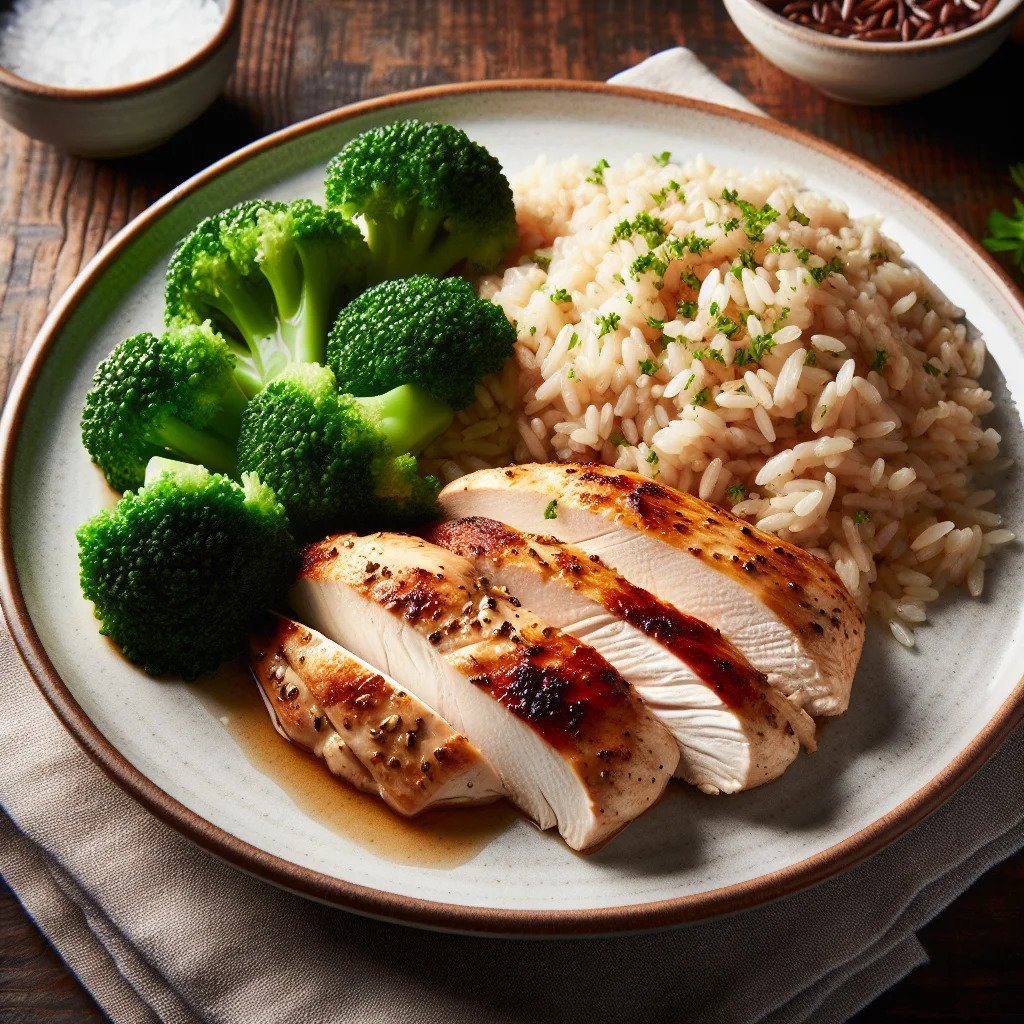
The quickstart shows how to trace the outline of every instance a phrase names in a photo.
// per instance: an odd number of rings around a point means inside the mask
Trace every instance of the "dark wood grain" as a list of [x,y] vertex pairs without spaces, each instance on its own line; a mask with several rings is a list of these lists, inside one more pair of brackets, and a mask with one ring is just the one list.
[[[419,86],[484,78],[555,77],[601,80],[667,46],[686,43],[721,77],[775,116],[858,153],[917,188],[976,236],[982,233],[989,208],[1009,205],[1008,163],[1024,159],[1018,103],[1024,42],[1023,26],[984,68],[940,94],[894,108],[860,110],[827,99],[758,58],[745,44],[715,0],[245,0],[242,57],[224,95],[198,122],[156,152],[115,162],[92,162],[69,157],[0,126],[0,396],[4,393],[50,307],[100,245],[155,199],[208,163],[273,129],[352,101]],[[1024,1021],[1024,861],[1022,854],[997,867],[921,933],[933,964],[916,972],[858,1017],[858,1021]],[[91,1024],[104,1018],[29,921],[8,889],[0,890],[0,1021],[4,1024]]]

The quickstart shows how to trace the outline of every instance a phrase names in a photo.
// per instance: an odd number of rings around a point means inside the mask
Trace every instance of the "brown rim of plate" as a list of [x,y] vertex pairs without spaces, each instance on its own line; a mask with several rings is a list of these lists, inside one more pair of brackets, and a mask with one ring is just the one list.
[[224,10],[222,20],[215,34],[196,51],[180,63],[155,76],[119,85],[96,88],[79,89],[50,85],[23,78],[0,64],[0,89],[6,88],[24,94],[43,99],[72,102],[117,100],[162,87],[174,79],[199,67],[223,47],[240,24],[241,0],[224,0]]
[[[1024,677],[973,741],[926,785],[876,821],[833,846],[793,865],[734,885],[669,900],[605,908],[551,911],[494,909],[428,901],[356,885],[294,864],[254,847],[209,822],[166,793],[139,771],[103,736],[68,690],[48,657],[30,619],[20,589],[11,540],[9,499],[18,428],[49,348],[82,297],[129,241],[190,193],[250,157],[322,127],[381,110],[444,97],[497,92],[573,92],[624,97],[708,113],[764,128],[767,119],[722,106],[641,89],[591,82],[514,80],[455,84],[426,88],[357,103],[298,123],[255,142],[215,163],[158,201],[112,239],[88,264],[47,317],[17,376],[0,429],[0,602],[22,659],[56,715],[101,769],[150,811],[209,852],[251,874],[312,899],[370,916],[431,928],[485,934],[543,936],[621,933],[673,926],[747,909],[813,885],[854,865],[890,843],[938,807],[981,766],[1024,715]],[[1024,322],[1024,307],[1008,277],[971,237],[924,198],[861,159],[786,124],[770,122],[774,131],[850,166],[922,210],[971,252]]]
[[824,49],[842,50],[876,54],[888,53],[905,57],[921,57],[941,48],[968,40],[993,30],[1018,13],[1024,0],[1005,0],[1002,9],[998,7],[987,17],[959,31],[948,35],[920,40],[881,42],[833,36],[794,22],[768,7],[759,0],[734,0],[756,11],[756,16],[764,16],[782,30],[807,43],[813,43]]

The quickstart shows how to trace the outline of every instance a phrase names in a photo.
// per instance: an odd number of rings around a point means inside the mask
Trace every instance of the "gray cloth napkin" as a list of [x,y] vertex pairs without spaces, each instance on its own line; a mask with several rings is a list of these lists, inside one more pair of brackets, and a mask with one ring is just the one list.
[[[36,922],[116,1024],[131,1022],[308,1024],[471,1024],[632,1021],[636,1024],[695,1021],[717,1024],[841,1022],[927,959],[913,932],[965,890],[982,872],[1024,845],[1024,729],[1018,729],[989,762],[931,817],[867,862],[819,886],[760,908],[706,924],[631,937],[538,941],[491,939],[435,934],[369,920],[301,899],[241,873],[209,856],[155,819],[103,775],[61,728],[19,662],[6,633],[0,630],[0,671],[6,702],[0,723],[5,769],[0,779],[0,869]],[[741,105],[689,53],[673,49],[614,79]]]

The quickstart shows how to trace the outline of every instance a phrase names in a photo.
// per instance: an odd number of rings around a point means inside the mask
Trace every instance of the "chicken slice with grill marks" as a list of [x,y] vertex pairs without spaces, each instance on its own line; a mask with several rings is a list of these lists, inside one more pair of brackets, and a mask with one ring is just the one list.
[[290,599],[300,618],[386,672],[466,735],[494,767],[509,797],[542,828],[556,827],[573,849],[594,850],[657,800],[679,762],[676,742],[610,665],[592,649],[527,613],[477,573],[469,561],[416,537],[384,533],[367,537],[335,536],[308,547]]
[[274,614],[250,638],[250,662],[273,722],[282,735],[323,759],[330,770],[360,790],[377,795],[396,811],[409,817],[432,807],[489,803],[505,795],[492,768],[470,742],[421,701],[335,643],[307,626]]
[[427,539],[472,560],[479,571],[520,599],[533,612],[595,648],[627,680],[676,738],[682,752],[676,775],[710,793],[745,790],[777,778],[798,754],[801,743],[814,747],[814,722],[768,684],[720,633],[623,579],[597,557],[550,538],[526,534],[487,518],[474,517],[441,523],[428,530]]
[[596,465],[535,464],[474,472],[451,483],[440,494],[440,504],[448,517],[486,516],[524,531],[548,534],[598,556],[628,580],[666,602],[720,630],[770,684],[813,715],[835,715],[845,711],[864,640],[864,619],[854,600],[832,568],[795,545],[760,531],[720,508],[635,474]]

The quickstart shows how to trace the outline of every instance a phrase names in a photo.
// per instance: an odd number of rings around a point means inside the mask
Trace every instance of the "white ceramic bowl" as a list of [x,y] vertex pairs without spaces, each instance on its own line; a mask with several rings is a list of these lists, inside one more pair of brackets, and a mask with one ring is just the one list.
[[180,64],[156,76],[122,86],[96,89],[70,89],[31,82],[0,66],[0,117],[23,133],[80,156],[113,157],[141,152],[162,143],[199,116],[216,99],[234,65],[239,47],[241,0],[219,0],[225,15],[217,32],[202,48]]
[[765,58],[793,76],[811,84],[832,97],[849,102],[872,105],[890,104],[913,98],[951,84],[982,64],[1008,36],[1024,0],[1001,0],[990,16],[962,31],[942,37],[909,42],[869,42],[831,36],[789,21],[757,0],[724,0],[726,9],[743,36]]

